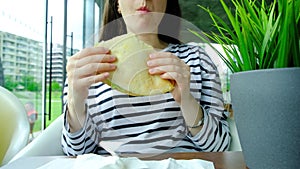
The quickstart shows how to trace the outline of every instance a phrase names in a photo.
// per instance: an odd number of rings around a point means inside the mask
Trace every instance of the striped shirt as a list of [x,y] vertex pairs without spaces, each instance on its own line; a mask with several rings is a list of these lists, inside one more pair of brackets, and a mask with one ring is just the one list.
[[176,152],[187,152],[204,151],[208,152],[223,151],[229,149],[230,137],[230,133],[227,121],[227,115],[224,114],[223,101],[220,78],[216,67],[210,58],[200,46],[185,44],[180,45],[171,44],[164,50],[174,54],[189,65],[191,73],[190,86],[190,92],[199,103],[204,113],[204,124],[200,132],[193,136],[189,132],[187,128],[179,105],[173,98],[171,93],[162,94],[160,95],[136,97],[127,95],[112,89],[107,85],[103,83],[97,83],[92,85],[89,89],[89,95],[87,99],[87,117],[84,126],[78,131],[74,133],[69,133],[69,126],[66,118],[67,108],[67,98],[68,84],[65,85],[64,92],[64,126],[62,134],[62,144],[63,150],[67,155],[74,156],[87,153],[93,153],[102,154],[107,153],[99,144],[100,141],[120,142],[124,143],[115,151],[118,153],[153,153]]

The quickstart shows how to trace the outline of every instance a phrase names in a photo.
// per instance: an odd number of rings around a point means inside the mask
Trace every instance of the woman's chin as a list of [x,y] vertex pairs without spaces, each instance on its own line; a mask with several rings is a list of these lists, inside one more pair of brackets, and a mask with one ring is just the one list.
[[143,33],[157,33],[157,31],[159,24],[161,21],[163,15],[161,13],[157,13],[147,12],[144,14],[137,12],[136,14],[124,17],[124,20],[127,26],[127,29],[136,34]]

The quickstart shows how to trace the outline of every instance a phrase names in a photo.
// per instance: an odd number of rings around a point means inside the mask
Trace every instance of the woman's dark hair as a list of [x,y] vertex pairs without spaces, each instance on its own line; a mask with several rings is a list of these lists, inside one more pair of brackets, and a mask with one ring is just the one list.
[[[158,35],[159,39],[167,43],[180,44],[179,37],[180,25],[181,11],[178,0],[167,0],[167,4],[165,13],[167,14],[163,17],[158,29]],[[99,41],[106,40],[108,40],[114,37],[127,33],[126,26],[121,14],[118,11],[118,0],[106,0],[105,6],[104,7],[104,11],[101,31],[100,32],[100,37]]]

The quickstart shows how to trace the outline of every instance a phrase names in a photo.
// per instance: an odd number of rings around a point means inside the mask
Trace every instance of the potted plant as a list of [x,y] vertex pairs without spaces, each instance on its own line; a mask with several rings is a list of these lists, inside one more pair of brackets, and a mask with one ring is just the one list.
[[232,72],[233,74],[229,77],[231,82],[230,87],[231,99],[238,132],[246,163],[249,168],[297,168],[300,157],[299,145],[300,141],[300,87],[300,51],[299,36],[300,0],[275,0],[271,5],[266,5],[265,1],[245,0],[231,0],[235,7],[234,12],[230,10],[223,0],[220,1],[231,24],[228,24],[218,16],[205,7],[199,6],[203,9],[208,12],[214,22],[214,26],[218,29],[218,33],[208,33],[200,34],[192,30],[191,31],[200,38],[208,42],[212,41],[222,46],[223,52],[218,51],[213,45],[210,45],[218,54]]

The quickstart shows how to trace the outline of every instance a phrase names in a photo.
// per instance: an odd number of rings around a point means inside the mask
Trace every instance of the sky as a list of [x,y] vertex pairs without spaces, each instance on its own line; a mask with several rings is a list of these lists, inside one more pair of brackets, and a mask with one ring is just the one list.
[[[0,0],[0,30],[6,32],[12,33],[32,39],[43,42],[45,34],[45,0]],[[83,4],[82,0],[73,0],[68,2],[68,35],[71,35],[72,31],[74,36],[73,42],[74,44],[74,48],[81,49],[82,47],[82,14]],[[48,20],[50,23],[50,17],[53,16],[53,43],[63,44],[63,29],[64,0],[48,0],[49,7]],[[50,38],[50,24],[48,24],[48,41]],[[70,38],[67,38],[67,44],[71,43]]]

